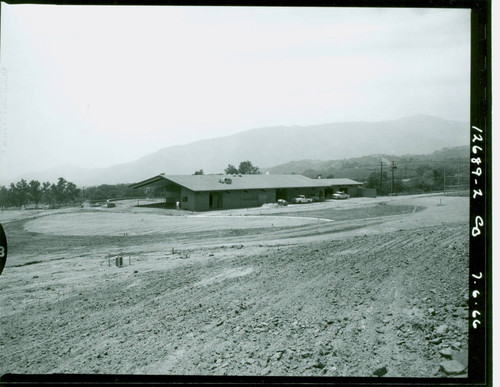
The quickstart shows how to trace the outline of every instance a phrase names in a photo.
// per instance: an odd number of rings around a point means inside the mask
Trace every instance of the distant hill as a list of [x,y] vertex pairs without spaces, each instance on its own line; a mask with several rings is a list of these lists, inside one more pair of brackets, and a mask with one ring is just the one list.
[[384,171],[388,172],[390,164],[394,161],[397,168],[396,176],[400,178],[409,178],[421,175],[418,169],[429,168],[437,168],[441,169],[445,166],[444,161],[446,158],[446,168],[455,170],[460,167],[460,173],[464,173],[465,169],[468,168],[469,146],[454,147],[447,148],[428,154],[413,154],[395,156],[386,154],[371,155],[355,158],[336,160],[306,160],[294,161],[269,168],[264,169],[263,172],[268,172],[272,174],[299,174],[314,178],[320,175],[324,178],[330,177],[341,178],[349,178],[361,181],[365,181],[371,173],[380,171],[380,161]]
[[[160,173],[173,174],[190,174],[202,168],[206,173],[221,173],[229,163],[237,165],[240,161],[249,160],[263,170],[267,167],[289,163],[295,160],[337,160],[376,154],[398,155],[411,154],[428,154],[443,148],[461,146],[469,143],[469,128],[467,123],[444,120],[436,117],[419,115],[391,121],[377,122],[355,122],[335,123],[307,126],[286,126],[252,129],[229,136],[197,141],[189,144],[167,147],[134,161],[105,168],[89,169],[66,167],[56,168],[43,172],[26,174],[15,179],[16,182],[22,178],[27,180],[54,181],[60,176],[83,186],[102,184],[131,183],[139,181]],[[310,161],[310,168],[314,168],[314,161]]]

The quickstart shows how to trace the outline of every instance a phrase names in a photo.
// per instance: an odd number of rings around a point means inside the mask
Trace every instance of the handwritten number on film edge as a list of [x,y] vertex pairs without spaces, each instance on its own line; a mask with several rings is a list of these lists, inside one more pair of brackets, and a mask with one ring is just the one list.
[[[474,226],[472,229],[472,236],[475,237],[481,235],[481,228],[484,224],[484,219],[480,216],[476,216]],[[472,165],[473,164],[478,167],[470,173],[478,177],[482,175],[482,170],[479,166],[482,162],[481,157],[475,157],[470,160]],[[483,138],[481,134],[473,133],[472,143],[475,143],[477,141],[482,142]],[[478,188],[479,189],[473,189],[473,199],[475,199],[479,196],[483,196],[482,190]],[[473,154],[477,154],[478,152],[483,150],[483,148],[477,145],[473,145],[472,150]],[[472,129],[480,133],[483,133],[483,130],[475,126],[472,126]],[[477,179],[474,179],[475,183],[477,184]]]
[[475,197],[478,196],[483,196],[482,190],[480,189],[474,189],[473,192],[473,199],[477,198]]
[[481,151],[484,149],[478,146],[479,145],[474,145],[472,148],[472,150],[473,154],[477,154],[479,152],[477,151]]
[[[470,173],[478,177],[482,175],[482,169],[478,166],[482,164],[482,160],[478,153],[483,151],[482,147],[478,145],[472,145],[472,153],[479,156],[470,159],[471,165],[476,168]],[[482,232],[482,228],[484,225],[484,219],[479,215],[474,218],[474,225],[471,231],[472,237],[478,237]],[[483,138],[481,134],[484,130],[472,125],[472,129],[480,133],[474,133],[473,132],[472,143],[483,142]],[[477,330],[481,322],[478,317],[482,314],[477,310],[473,310],[471,314],[473,320],[472,327]],[[473,200],[479,196],[483,197],[483,191],[479,188],[475,187],[473,190]],[[483,273],[481,272],[478,274],[472,274],[474,285],[479,280],[483,278]],[[472,295],[473,299],[477,299],[481,294],[479,290],[473,290]],[[478,180],[474,178],[474,184],[478,184]],[[477,301],[473,303],[477,306]]]

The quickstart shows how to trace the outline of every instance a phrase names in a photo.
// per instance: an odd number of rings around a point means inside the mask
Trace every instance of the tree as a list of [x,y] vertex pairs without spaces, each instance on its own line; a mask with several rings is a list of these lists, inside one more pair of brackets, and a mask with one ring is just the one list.
[[431,166],[427,164],[422,164],[424,165],[420,165],[416,168],[416,172],[418,176],[423,176],[424,173],[432,168]]
[[0,186],[0,207],[8,207],[12,205],[11,201],[12,199],[11,194],[8,188],[4,186]]
[[390,190],[389,184],[388,181],[387,172],[384,171],[382,174],[382,183],[381,181],[379,172],[374,172],[369,175],[366,186],[368,188],[374,188],[377,190],[377,194],[379,195],[383,195],[387,194]]
[[426,170],[423,174],[421,179],[421,183],[422,187],[421,188],[427,191],[436,190],[442,189],[443,185],[443,180],[442,173],[438,170],[435,169],[431,170]]
[[9,202],[10,202],[11,205],[16,206],[20,206],[19,201],[18,194],[18,190],[15,184],[13,183],[11,183],[8,190],[10,198]]
[[253,166],[253,164],[249,161],[248,160],[240,163],[238,170],[239,173],[242,174],[260,174],[259,168],[257,166]]
[[232,164],[228,164],[228,167],[224,170],[226,174],[230,175],[234,174],[238,174],[239,173],[237,168],[233,165]]
[[[22,206],[26,204],[28,200],[29,190],[29,186],[26,180],[22,179],[22,180],[17,183],[16,182],[15,188],[14,190],[18,206]],[[12,188],[12,183],[11,186]]]
[[51,185],[50,189],[52,196],[53,201],[59,206],[65,202],[66,187],[68,182],[64,179],[65,178],[60,177],[57,183]]
[[28,183],[23,179],[15,184],[11,183],[9,188],[4,187],[0,187],[0,206],[13,206],[20,207],[33,202],[37,208],[40,203],[48,204],[52,206],[74,201],[79,194],[79,191],[74,183],[69,182],[61,177],[55,185],[47,181],[42,184],[38,181],[32,180]]
[[47,204],[51,204],[52,200],[50,186],[51,188],[51,186],[50,182],[44,182],[43,184],[42,182],[41,193],[41,199],[42,203]]
[[204,175],[204,173],[203,169],[198,170],[200,171],[195,171],[193,175]]
[[378,188],[380,185],[380,175],[376,172],[374,172],[369,175],[366,186],[368,188]]
[[65,186],[63,195],[65,203],[67,201],[74,201],[79,195],[79,191],[74,183],[70,182],[67,182],[66,186]]
[[38,181],[33,180],[29,182],[29,196],[30,200],[34,202],[36,209],[38,205],[41,201],[42,195],[41,183]]

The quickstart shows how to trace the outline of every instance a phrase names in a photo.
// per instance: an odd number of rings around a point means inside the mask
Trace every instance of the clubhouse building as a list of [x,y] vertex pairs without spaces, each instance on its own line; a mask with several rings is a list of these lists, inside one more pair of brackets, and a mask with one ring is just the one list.
[[343,191],[353,196],[360,196],[358,189],[363,184],[347,178],[329,179],[313,179],[300,175],[274,175],[268,174],[246,175],[167,175],[161,174],[152,178],[130,185],[134,188],[149,187],[165,187],[166,204],[174,206],[178,202],[182,209],[194,211],[206,211],[214,209],[227,209],[257,207],[267,203],[274,203],[279,199],[289,200],[300,195],[304,195],[321,201],[327,198],[331,198],[331,194],[338,191]]

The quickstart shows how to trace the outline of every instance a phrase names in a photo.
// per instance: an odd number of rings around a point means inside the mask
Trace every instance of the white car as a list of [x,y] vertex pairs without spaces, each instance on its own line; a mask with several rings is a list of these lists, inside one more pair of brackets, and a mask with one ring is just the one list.
[[333,199],[341,200],[342,199],[346,199],[350,197],[351,196],[341,191],[339,191],[335,193],[332,196]]
[[306,198],[305,195],[300,195],[292,199],[292,202],[295,203],[312,203],[313,201],[313,199],[311,198]]

